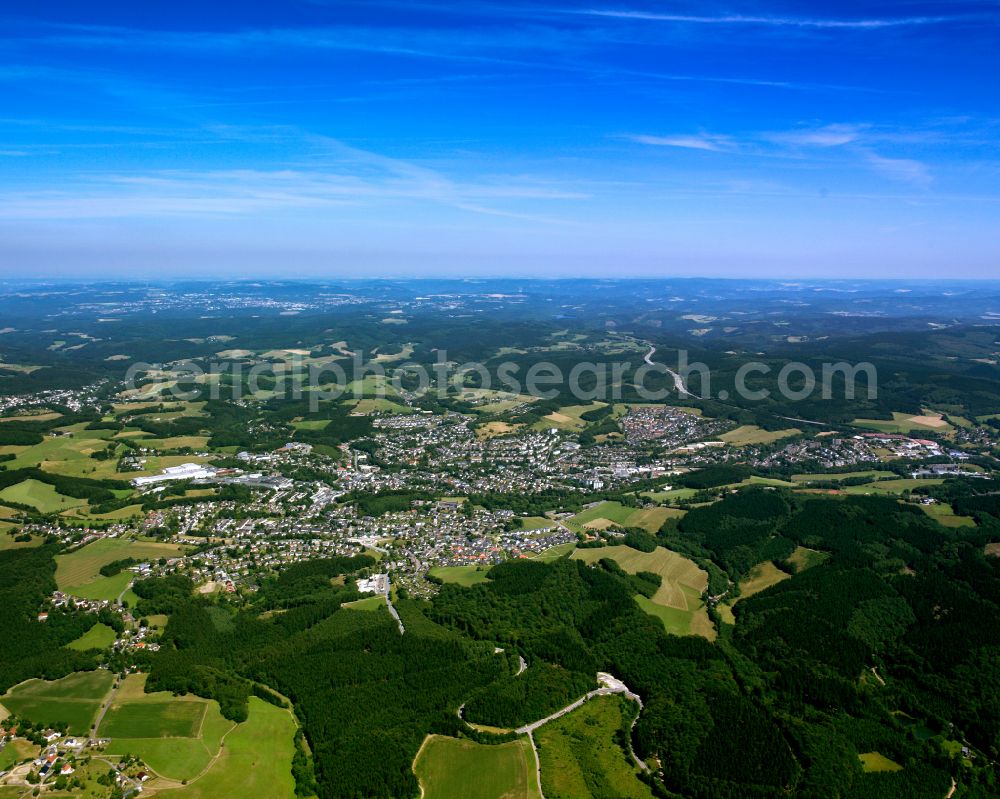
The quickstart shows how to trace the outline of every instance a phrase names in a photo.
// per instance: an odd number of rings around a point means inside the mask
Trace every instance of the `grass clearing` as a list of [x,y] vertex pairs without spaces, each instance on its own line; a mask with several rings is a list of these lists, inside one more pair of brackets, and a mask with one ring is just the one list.
[[8,770],[13,766],[29,759],[33,759],[39,748],[23,739],[15,739],[7,744],[0,752],[0,771],[4,771]]
[[932,505],[921,505],[922,510],[929,516],[945,527],[953,528],[968,527],[976,527],[976,522],[972,517],[960,516],[956,515],[952,507],[945,503],[939,503]]
[[386,607],[386,601],[384,595],[376,595],[344,603],[340,607],[365,612],[377,612],[382,608]]
[[80,637],[67,645],[69,648],[81,651],[86,651],[92,649],[104,650],[113,644],[117,637],[115,631],[110,627],[101,623],[98,623]]
[[580,431],[587,427],[588,422],[581,418],[583,414],[606,407],[607,403],[595,402],[589,405],[574,405],[560,407],[558,411],[549,414],[534,425],[534,429],[546,429],[554,427],[562,430],[575,431]]
[[647,612],[660,618],[668,632],[679,635],[695,634],[714,640],[715,631],[701,597],[708,585],[708,574],[692,561],[676,552],[659,547],[653,553],[645,553],[623,545],[596,548],[578,549],[572,557],[590,564],[604,558],[613,559],[625,571],[632,574],[642,571],[654,572],[662,577],[662,584],[651,599],[640,596],[636,598],[637,603]]
[[546,799],[575,799],[579,797],[628,797],[632,799],[652,799],[653,795],[649,787],[638,778],[639,769],[615,739],[616,733],[630,722],[638,708],[620,696],[598,696],[570,713],[541,727],[535,734],[541,768],[542,786]]
[[869,773],[899,772],[904,767],[888,758],[876,751],[860,754],[859,755],[863,770]]
[[791,480],[796,483],[823,482],[838,482],[848,479],[853,479],[866,478],[872,481],[881,479],[892,478],[896,476],[894,472],[878,470],[865,470],[861,471],[834,473],[808,473],[792,475]]
[[249,702],[249,718],[226,735],[218,756],[203,775],[189,781],[186,786],[156,793],[162,799],[212,799],[243,796],[255,799],[295,799],[295,790],[291,770],[296,726],[291,713],[287,710],[273,706],[256,697],[250,697]]
[[137,753],[158,775],[175,780],[192,779],[205,770],[219,751],[221,738],[236,725],[221,716],[217,702],[191,696],[175,697],[168,692],[144,693],[146,675],[134,674],[128,676],[120,685],[113,704],[101,725],[100,735],[114,735],[107,749],[109,754]]
[[432,734],[425,740],[413,764],[413,770],[419,781],[423,799],[538,799],[535,775],[535,760],[527,738],[499,745],[484,745],[470,741]]
[[683,515],[683,511],[666,507],[642,508],[631,508],[614,501],[605,501],[583,511],[568,519],[564,522],[567,527],[575,532],[582,532],[588,529],[604,529],[615,525],[623,527],[639,527],[651,533],[656,533],[668,518]]
[[542,562],[551,562],[567,555],[574,551],[576,547],[576,542],[570,542],[557,545],[535,555],[533,559]]
[[52,485],[33,479],[29,479],[7,487],[0,492],[0,500],[32,506],[42,513],[51,513],[69,510],[87,505],[86,500],[66,496],[58,493]]
[[352,410],[352,414],[359,415],[370,415],[376,413],[385,413],[397,415],[414,413],[413,409],[400,403],[394,402],[390,400],[382,398],[364,398],[357,401]]
[[487,580],[488,568],[472,565],[466,566],[440,566],[432,568],[429,572],[431,576],[436,577],[447,583],[452,583],[467,587],[481,583]]
[[945,479],[937,478],[918,479],[914,478],[902,478],[891,480],[883,480],[876,482],[854,486],[847,486],[843,490],[846,494],[864,494],[897,495],[921,486],[941,485]]
[[[171,558],[183,554],[183,548],[170,544],[140,541],[124,538],[102,538],[70,553],[57,556],[56,581],[61,590],[68,590],[69,586],[81,587],[98,580],[101,567],[121,559],[132,558],[139,560],[150,560],[162,557]],[[124,571],[126,585],[131,574]],[[100,578],[105,580],[114,578]]]
[[65,722],[72,735],[88,735],[99,708],[112,685],[115,676],[105,669],[88,672],[78,672],[56,681],[30,680],[16,686],[0,699],[0,703],[11,712],[41,724],[50,725]]
[[515,432],[523,427],[523,424],[516,424],[500,421],[492,421],[481,425],[476,428],[476,434],[479,439],[483,440],[499,436],[507,435]]
[[798,546],[788,559],[800,572],[821,564],[829,558],[831,554],[801,546]]
[[906,434],[924,431],[951,432],[955,428],[937,414],[931,414],[915,415],[898,412],[892,412],[892,420],[882,420],[858,418],[850,422],[854,426],[870,429],[880,432],[894,434]]
[[777,431],[768,431],[754,425],[744,425],[720,435],[718,439],[734,446],[747,446],[757,444],[769,444],[784,438],[800,435],[802,431],[796,428],[790,428]]
[[740,601],[763,591],[791,577],[792,576],[776,567],[770,560],[753,567],[748,576],[739,582],[740,595],[732,600],[719,605],[719,611],[724,621],[730,624],[736,624],[736,619],[731,609]]
[[150,738],[169,737],[196,738],[204,717],[207,704],[204,700],[189,700],[168,695],[164,699],[154,700],[151,695],[142,699],[112,705],[103,719],[99,732],[102,737],[119,738]]

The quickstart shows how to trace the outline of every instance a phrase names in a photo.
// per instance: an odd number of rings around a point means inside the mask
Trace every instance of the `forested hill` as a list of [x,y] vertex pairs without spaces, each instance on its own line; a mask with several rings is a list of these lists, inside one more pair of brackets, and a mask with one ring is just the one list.
[[[436,732],[494,743],[503,739],[469,728],[456,713],[464,703],[468,720],[509,727],[544,716],[592,688],[596,671],[610,671],[643,698],[644,709],[631,735],[636,752],[655,767],[646,778],[659,796],[722,799],[795,797],[805,799],[942,799],[955,776],[966,799],[997,796],[992,760],[1000,749],[1000,562],[982,553],[1000,523],[984,506],[978,527],[944,528],[917,508],[887,498],[811,496],[750,487],[665,525],[658,540],[723,569],[736,581],[764,558],[792,576],[732,605],[737,625],[721,623],[719,640],[671,636],[634,601],[651,577],[627,574],[612,560],[511,561],[492,568],[486,581],[470,588],[446,583],[431,602],[403,599],[397,603],[407,629],[403,636],[385,610],[362,612],[342,606],[359,597],[351,575],[372,564],[368,557],[316,560],[298,564],[263,582],[253,599],[241,609],[193,593],[191,581],[180,575],[137,582],[138,614],[169,613],[160,653],[145,655],[149,690],[191,692],[218,700],[226,717],[242,720],[251,694],[280,703],[275,691],[292,700],[313,757],[301,746],[294,767],[299,791],[324,798],[416,797],[420,790],[410,765],[426,734]],[[0,586],[6,642],[1,662],[5,686],[37,672],[53,677],[94,663],[61,645],[81,632],[69,618],[43,628],[30,618],[52,585],[54,547],[0,552]],[[859,756],[874,753],[900,766],[899,771],[865,772]],[[520,655],[530,666],[516,677]],[[803,560],[802,551],[826,555]]]

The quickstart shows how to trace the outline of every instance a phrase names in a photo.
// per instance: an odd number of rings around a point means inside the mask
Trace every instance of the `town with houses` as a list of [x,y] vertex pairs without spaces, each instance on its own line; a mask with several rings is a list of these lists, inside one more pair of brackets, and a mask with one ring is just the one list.
[[[340,445],[338,457],[315,452],[310,444],[293,440],[269,452],[239,451],[222,466],[212,451],[192,451],[190,460],[129,480],[142,499],[238,486],[247,492],[243,499],[194,500],[145,512],[141,518],[87,528],[57,519],[23,525],[22,534],[56,539],[73,550],[103,539],[139,537],[180,546],[182,555],[127,565],[132,580],[178,573],[188,576],[200,591],[237,604],[258,590],[261,582],[295,562],[368,553],[377,565],[358,574],[356,592],[382,597],[403,630],[391,600],[396,594],[428,599],[438,588],[432,571],[447,566],[487,568],[510,559],[529,558],[594,537],[594,531],[567,526],[573,514],[550,511],[531,517],[474,504],[469,496],[530,495],[549,490],[588,493],[613,491],[634,493],[641,503],[655,504],[646,491],[671,492],[672,481],[693,470],[732,463],[756,469],[861,470],[902,461],[910,465],[908,475],[916,480],[978,474],[967,462],[977,451],[988,452],[996,447],[995,429],[979,427],[948,439],[872,431],[795,433],[772,441],[733,442],[731,422],[704,418],[690,408],[636,404],[618,418],[619,432],[582,445],[576,432],[558,426],[512,427],[484,436],[475,417],[457,412],[374,413],[369,436]],[[117,668],[133,669],[136,656],[157,650],[160,630],[133,615],[123,594],[114,600],[88,600],[57,590],[37,613],[41,623],[58,607],[113,615],[121,620],[112,647]],[[0,783],[66,785],[80,760],[99,757],[106,740],[67,736],[47,728],[37,757],[14,773],[0,775]],[[140,793],[147,776],[140,762],[114,761],[108,777],[124,795]],[[405,507],[367,515],[353,497],[414,494]],[[138,444],[120,455],[118,472],[142,471],[157,453]],[[100,406],[97,386],[57,398],[68,407]],[[0,743],[16,740],[17,729],[0,729]],[[313,479],[296,477],[307,466]],[[29,407],[8,402],[7,410]],[[699,497],[676,499],[681,506]]]

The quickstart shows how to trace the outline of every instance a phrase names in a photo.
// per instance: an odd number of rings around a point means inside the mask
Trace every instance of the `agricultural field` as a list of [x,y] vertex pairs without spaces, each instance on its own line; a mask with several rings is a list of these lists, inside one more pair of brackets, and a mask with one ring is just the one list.
[[483,440],[499,436],[507,435],[515,432],[524,426],[520,424],[516,424],[500,421],[492,421],[481,425],[476,428],[476,434],[479,439]]
[[0,752],[0,772],[8,770],[12,766],[22,762],[27,759],[31,759],[38,754],[38,748],[27,741],[23,739],[16,739],[6,745]]
[[899,478],[901,479],[885,480],[854,486],[847,486],[843,490],[846,494],[866,494],[895,495],[910,491],[921,486],[941,485],[945,479],[935,478],[918,479],[914,478]]
[[545,529],[554,526],[554,521],[543,516],[521,517],[521,530],[528,530]]
[[99,735],[113,738],[106,751],[111,754],[137,753],[159,776],[174,780],[191,780],[204,771],[219,753],[222,739],[235,725],[221,716],[217,703],[190,695],[176,697],[167,692],[144,694],[145,675],[134,674],[127,677],[121,684],[100,726]]
[[51,513],[69,510],[87,505],[87,500],[66,496],[58,493],[52,485],[33,479],[29,479],[7,487],[0,491],[0,500],[32,506],[42,513]]
[[106,625],[98,623],[77,639],[66,645],[70,648],[82,651],[93,649],[103,650],[111,646],[116,639],[116,634],[114,630]]
[[208,448],[208,436],[202,435],[183,435],[166,438],[148,438],[144,437],[135,439],[143,446],[155,450],[166,450],[187,448],[204,451]]
[[562,430],[573,431],[579,431],[587,427],[588,422],[581,418],[582,414],[605,407],[607,403],[595,402],[590,405],[574,405],[560,407],[558,411],[549,414],[534,424],[533,428],[542,430],[554,427]]
[[16,686],[0,699],[0,703],[11,712],[28,718],[37,723],[46,724],[67,723],[70,734],[79,735],[88,735],[100,707],[114,680],[114,676],[106,669],[87,672],[78,672],[56,681],[32,679]]
[[430,575],[438,578],[447,583],[453,583],[468,587],[486,581],[488,568],[471,565],[469,566],[441,566],[432,568],[429,572]]
[[909,434],[915,432],[926,432],[930,431],[943,432],[952,432],[955,428],[942,418],[940,414],[930,413],[915,415],[898,412],[892,412],[892,421],[859,418],[850,422],[853,426],[866,428],[885,433],[896,434]]
[[953,528],[964,527],[976,527],[975,519],[971,517],[956,515],[950,505],[945,503],[938,503],[933,505],[921,505],[922,510],[929,516],[945,527]]
[[292,426],[299,430],[320,430],[324,429],[330,424],[331,420],[327,419],[312,419],[308,420],[302,419],[298,419],[291,422]]
[[269,704],[255,697],[249,699],[249,718],[226,733],[217,755],[211,759],[207,770],[188,781],[187,785],[156,792],[161,799],[216,799],[220,797],[252,797],[256,799],[295,799],[294,781],[291,774],[291,763],[294,752],[295,721],[289,711]]
[[736,447],[760,444],[769,444],[779,440],[801,434],[802,431],[796,428],[792,428],[776,431],[767,431],[754,425],[744,425],[720,435],[718,439]]
[[679,488],[662,491],[643,492],[640,496],[655,502],[668,503],[681,500],[689,499],[698,493],[696,489],[690,488]]
[[847,479],[866,478],[870,481],[874,481],[882,479],[891,479],[897,475],[893,472],[878,470],[853,471],[852,472],[834,473],[794,474],[791,479],[793,483],[827,482],[839,482]]
[[779,569],[769,560],[754,567],[746,578],[739,583],[740,595],[732,600],[719,605],[718,609],[724,621],[730,624],[735,624],[736,620],[732,610],[733,606],[743,599],[748,598],[767,589],[791,577],[788,573]]
[[386,607],[386,601],[383,595],[375,595],[356,600],[349,602],[343,603],[341,607],[359,611],[372,612],[376,612],[385,607]]
[[[123,538],[105,538],[93,542],[73,552],[57,556],[56,582],[61,590],[86,598],[114,598],[127,586],[132,575],[125,571],[111,577],[100,576],[101,567],[118,560],[133,558],[140,560],[176,557],[184,552],[181,547],[170,544],[140,541]],[[96,591],[102,596],[91,596]],[[117,587],[117,592],[110,594]]]
[[460,398],[465,401],[480,402],[472,409],[476,412],[485,415],[491,415],[505,413],[524,404],[533,402],[537,399],[530,395],[487,389],[474,389],[461,387]]
[[538,799],[534,754],[526,738],[500,745],[484,745],[470,741],[431,734],[424,742],[414,761],[413,770],[419,781],[423,799]]
[[535,555],[533,559],[542,562],[547,562],[556,560],[569,554],[576,548],[576,542],[570,542],[557,545]]
[[659,547],[653,553],[644,553],[626,546],[621,545],[596,548],[577,549],[572,557],[588,563],[593,563],[603,558],[612,558],[627,572],[634,574],[641,571],[648,571],[661,575],[662,585],[650,600],[640,595],[636,600],[643,609],[662,620],[668,632],[679,635],[695,634],[714,639],[715,631],[701,597],[708,584],[708,575],[692,561],[675,552]]
[[5,522],[0,522],[0,551],[38,546],[42,543],[43,539],[37,536],[33,537],[30,541],[16,541],[13,535],[9,535],[10,531],[14,529],[14,526]]
[[656,533],[668,518],[682,516],[684,511],[666,507],[644,508],[632,508],[613,501],[605,501],[570,518],[564,522],[567,527],[575,532],[582,532],[588,530],[602,530],[615,525],[623,527],[639,527],[651,533]]
[[403,414],[410,414],[414,412],[413,409],[405,405],[383,398],[364,398],[357,400],[353,407],[352,413],[358,415],[370,415],[374,413],[385,413],[398,415]]
[[631,721],[638,708],[632,703],[617,695],[596,697],[570,713],[539,728],[535,734],[541,768],[542,786],[546,799],[575,799],[586,796],[627,797],[631,799],[652,799],[651,789],[638,778],[639,768],[616,741],[616,733]]

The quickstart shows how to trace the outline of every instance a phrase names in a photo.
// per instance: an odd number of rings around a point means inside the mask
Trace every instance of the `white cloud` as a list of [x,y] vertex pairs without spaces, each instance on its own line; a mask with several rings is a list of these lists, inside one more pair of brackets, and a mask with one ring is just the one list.
[[863,128],[855,125],[832,124],[819,128],[765,134],[763,138],[776,143],[796,146],[835,147],[857,142],[863,135]]
[[877,172],[891,180],[927,189],[933,182],[933,178],[926,164],[912,159],[890,158],[884,157],[869,151],[866,155],[867,163]]
[[939,24],[961,18],[952,16],[934,16],[858,19],[841,19],[798,17],[753,16],[736,14],[710,16],[607,9],[588,9],[577,13],[593,16],[610,18],[713,25],[746,25],[830,29],[854,29],[867,30],[885,28]]
[[661,136],[637,134],[628,136],[629,139],[641,144],[718,152],[726,149],[729,142],[725,137],[704,135],[692,136]]

